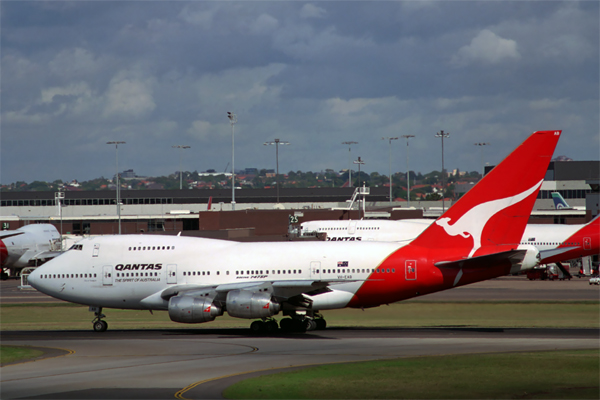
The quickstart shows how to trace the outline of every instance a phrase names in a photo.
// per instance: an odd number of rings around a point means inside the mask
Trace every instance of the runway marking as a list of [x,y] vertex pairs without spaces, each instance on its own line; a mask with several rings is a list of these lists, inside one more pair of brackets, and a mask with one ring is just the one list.
[[[29,363],[39,361],[52,359],[61,357],[65,357],[76,353],[75,350],[66,349],[62,348],[52,347],[43,346],[45,347],[35,346],[17,346],[20,347],[25,347],[45,349],[51,349],[65,351],[68,353],[55,356],[39,358],[18,362],[8,364],[2,367],[4,367],[26,364]],[[11,346],[16,346],[14,345],[8,345]]]
[[[175,393],[175,398],[183,400],[192,400],[182,396],[186,393],[186,392],[198,386],[209,382],[241,375],[281,369],[279,370],[295,368],[312,367],[325,365],[340,364],[345,363],[362,362],[360,361],[337,361],[335,362],[317,363],[293,365],[281,367],[275,367],[263,369],[249,371],[236,373],[213,378],[208,379],[201,381],[196,382],[182,389]],[[369,360],[367,361],[372,361],[387,360],[387,358],[382,358],[384,359]]]

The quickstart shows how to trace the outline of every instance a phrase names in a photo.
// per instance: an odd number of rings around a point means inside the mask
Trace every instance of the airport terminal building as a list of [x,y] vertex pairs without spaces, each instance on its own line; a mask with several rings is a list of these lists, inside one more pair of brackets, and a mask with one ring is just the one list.
[[[352,210],[347,210],[355,188],[280,188],[279,195],[276,189],[237,189],[235,193],[235,210],[233,210],[231,189],[151,190],[120,190],[120,216],[121,232],[125,234],[156,232],[168,233],[189,232],[204,232],[205,236],[214,231],[230,230],[226,237],[236,236],[285,235],[290,218],[301,222],[318,219],[388,218],[393,219],[435,217],[441,213],[441,201],[411,201],[411,208],[404,202],[388,202],[388,187],[371,187],[364,199],[364,215],[360,196],[353,204]],[[49,222],[57,226],[61,232],[76,235],[118,233],[119,220],[115,190],[97,191],[37,192],[1,192],[0,220],[3,229],[15,229],[30,223]],[[540,191],[530,222],[571,224],[589,221],[598,214],[600,170],[600,161],[566,161],[551,163]],[[556,211],[551,196],[551,192],[559,192],[571,208]],[[456,192],[460,195],[470,189],[457,187]],[[58,196],[64,196],[61,203]]]

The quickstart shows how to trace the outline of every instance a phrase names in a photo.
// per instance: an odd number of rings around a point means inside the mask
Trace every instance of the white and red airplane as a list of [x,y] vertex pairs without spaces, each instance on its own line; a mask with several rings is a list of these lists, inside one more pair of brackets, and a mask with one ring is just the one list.
[[[586,224],[563,225],[559,224],[528,224],[520,241],[521,245],[532,245],[539,250],[541,264],[559,263],[581,257],[600,254],[600,217],[598,216]],[[324,233],[327,241],[339,242],[344,241],[381,241],[410,242],[419,235],[435,221],[430,219],[408,219],[395,221],[385,220],[318,220],[305,222],[300,225],[300,231],[303,236],[310,236]]]
[[108,327],[101,308],[165,310],[174,322],[197,323],[211,321],[225,312],[234,317],[252,319],[251,329],[271,331],[279,328],[274,316],[281,312],[290,317],[280,320],[281,329],[300,331],[324,328],[326,324],[320,312],[328,309],[374,307],[504,275],[536,265],[537,249],[519,243],[561,131],[539,131],[531,135],[433,224],[410,243],[379,242],[351,243],[308,242],[245,243],[199,238],[149,235],[105,236],[81,240],[65,253],[36,269],[29,277],[29,284],[40,291],[60,299],[89,306],[96,315],[93,325],[95,331],[104,331]]
[[39,265],[48,260],[55,257],[60,254],[60,234],[53,224],[30,224],[14,230],[0,231],[0,266],[2,267],[1,278],[6,280],[9,275],[16,276],[23,267]]

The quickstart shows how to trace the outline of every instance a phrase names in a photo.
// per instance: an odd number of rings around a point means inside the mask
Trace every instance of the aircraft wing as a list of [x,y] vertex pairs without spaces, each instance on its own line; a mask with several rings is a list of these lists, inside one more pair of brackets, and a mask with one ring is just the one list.
[[35,255],[30,259],[35,260],[43,260],[53,258],[58,256],[58,255],[62,254],[62,252],[56,251],[45,251],[39,253]]
[[160,293],[160,297],[165,300],[178,295],[206,295],[217,298],[225,297],[229,291],[235,290],[264,291],[270,292],[279,300],[284,301],[303,294],[314,295],[331,291],[329,287],[337,284],[362,281],[366,280],[359,280],[337,279],[329,280],[310,279],[306,280],[280,281],[247,282],[231,283],[220,285],[200,285],[188,284],[178,285],[165,289]]
[[553,249],[544,250],[540,251],[540,255],[542,259],[543,260],[548,259],[551,257],[562,254],[569,251],[578,249],[580,247],[576,246],[572,246],[570,247],[561,247]]
[[24,234],[26,232],[11,231],[8,231],[0,233],[0,239],[4,239]]
[[513,265],[522,262],[527,252],[526,250],[511,250],[502,252],[495,253],[474,257],[450,261],[441,261],[434,264],[435,266],[443,268],[483,268],[496,265],[500,262],[510,261]]

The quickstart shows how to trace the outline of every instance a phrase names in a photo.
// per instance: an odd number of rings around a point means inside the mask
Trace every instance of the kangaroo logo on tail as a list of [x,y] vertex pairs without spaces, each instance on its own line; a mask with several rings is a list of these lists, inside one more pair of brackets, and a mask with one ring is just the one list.
[[543,180],[540,180],[537,184],[517,195],[487,202],[478,205],[469,210],[463,215],[452,225],[449,224],[450,218],[446,217],[437,220],[436,224],[442,227],[448,235],[453,236],[459,235],[465,238],[473,237],[473,247],[468,256],[470,258],[481,246],[481,237],[483,230],[492,216],[510,206],[520,202],[526,198],[539,188]]

